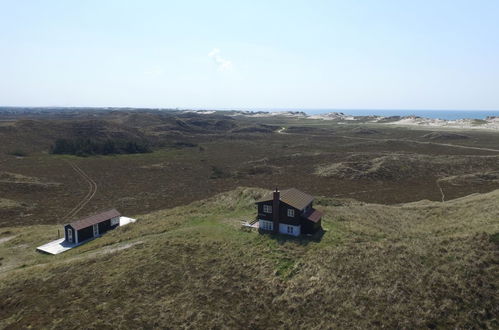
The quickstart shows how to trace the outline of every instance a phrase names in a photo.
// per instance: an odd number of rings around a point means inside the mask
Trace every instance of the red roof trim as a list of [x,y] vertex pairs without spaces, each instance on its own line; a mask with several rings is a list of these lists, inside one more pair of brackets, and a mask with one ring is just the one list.
[[307,216],[307,219],[315,223],[316,223],[320,220],[323,215],[321,212],[314,209],[313,210],[311,214]]

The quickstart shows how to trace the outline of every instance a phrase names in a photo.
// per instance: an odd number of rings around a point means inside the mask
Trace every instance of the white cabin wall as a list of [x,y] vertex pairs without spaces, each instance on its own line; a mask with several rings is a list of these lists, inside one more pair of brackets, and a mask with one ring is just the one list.
[[[301,233],[301,226],[296,226],[280,223],[279,226],[279,233],[282,234],[294,236],[299,236]],[[289,233],[288,231],[288,227],[294,228],[293,229],[293,233]]]

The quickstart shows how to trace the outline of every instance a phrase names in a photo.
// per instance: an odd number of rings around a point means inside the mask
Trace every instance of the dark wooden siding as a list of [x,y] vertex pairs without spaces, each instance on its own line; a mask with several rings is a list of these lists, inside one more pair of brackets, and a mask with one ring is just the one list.
[[[301,216],[300,211],[292,207],[281,201],[279,211],[279,222],[285,224],[293,225],[298,226],[301,222],[300,214]],[[258,212],[258,218],[265,220],[272,221],[272,213],[263,213],[263,205],[267,205],[272,206],[272,201],[266,201],[257,204]],[[289,208],[293,209],[295,212],[295,217],[288,217],[287,212]]]
[[266,202],[262,202],[257,204],[258,214],[258,218],[261,219],[265,220],[272,221],[272,213],[264,213],[263,210],[263,206],[266,205],[272,206],[272,201],[268,201]]
[[84,241],[93,237],[93,227],[91,226],[84,228],[78,230],[78,239],[79,243]]
[[[292,225],[296,226],[300,225],[300,211],[297,209],[282,202],[280,202],[280,206],[279,221],[280,223]],[[288,209],[293,209],[294,211],[294,217],[289,217],[287,214]]]
[[[78,241],[81,242],[90,238],[94,237],[93,232],[93,225],[91,225],[91,226],[83,228],[79,230],[78,231]],[[99,233],[99,235],[103,234],[108,231],[113,229],[119,226],[119,223],[115,225],[111,226],[111,219],[98,223]]]
[[99,234],[102,234],[110,230],[115,228],[117,226],[111,226],[111,219],[101,222],[98,224],[99,228]]
[[302,218],[302,224],[301,231],[302,229],[302,234],[312,234],[316,232],[321,228],[321,220],[315,223],[314,222],[304,218]]

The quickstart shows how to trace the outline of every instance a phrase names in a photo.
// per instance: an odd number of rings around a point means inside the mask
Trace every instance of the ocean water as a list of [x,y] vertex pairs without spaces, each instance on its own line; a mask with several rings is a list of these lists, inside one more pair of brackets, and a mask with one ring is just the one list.
[[345,114],[356,116],[367,116],[371,115],[386,116],[409,116],[413,115],[421,117],[447,120],[466,119],[484,119],[488,116],[499,116],[499,110],[495,111],[488,111],[458,110],[454,111],[450,110],[393,110],[371,109],[354,109],[356,110],[348,109],[343,110],[341,109],[304,109],[303,111],[308,114],[323,114],[331,112],[341,112]]

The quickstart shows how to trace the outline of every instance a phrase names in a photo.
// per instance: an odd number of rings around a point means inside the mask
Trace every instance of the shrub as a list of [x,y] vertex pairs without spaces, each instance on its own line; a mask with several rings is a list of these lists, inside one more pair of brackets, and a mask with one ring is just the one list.
[[17,149],[12,151],[11,151],[7,153],[9,155],[21,157],[25,157],[28,156],[28,153],[22,150]]

